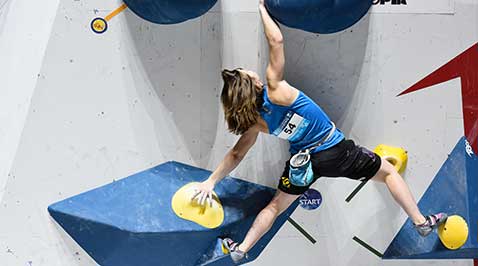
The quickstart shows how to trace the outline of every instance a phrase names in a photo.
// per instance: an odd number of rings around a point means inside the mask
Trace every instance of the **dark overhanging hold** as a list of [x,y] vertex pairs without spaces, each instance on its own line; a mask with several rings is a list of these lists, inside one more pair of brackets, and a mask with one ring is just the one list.
[[158,24],[175,24],[199,17],[211,9],[216,4],[217,0],[124,0],[128,7],[138,16],[150,22]]
[[372,5],[372,1],[356,0],[344,0],[340,1],[320,0],[266,0],[266,4],[267,8],[273,17],[286,26],[304,30],[309,32],[325,34],[338,32],[346,29],[358,22],[361,18],[365,16]]

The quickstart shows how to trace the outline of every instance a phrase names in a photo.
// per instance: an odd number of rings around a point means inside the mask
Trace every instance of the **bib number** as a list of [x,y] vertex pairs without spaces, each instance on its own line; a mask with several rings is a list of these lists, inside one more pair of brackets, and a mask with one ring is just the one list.
[[280,138],[292,141],[302,138],[305,131],[310,122],[306,119],[295,113],[291,111],[286,114],[286,115],[278,128],[274,131],[274,135],[278,136]]

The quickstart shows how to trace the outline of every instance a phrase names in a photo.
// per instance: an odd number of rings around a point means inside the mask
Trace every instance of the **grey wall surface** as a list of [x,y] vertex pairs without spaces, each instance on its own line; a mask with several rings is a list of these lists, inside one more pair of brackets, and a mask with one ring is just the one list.
[[[22,0],[17,1],[3,0],[0,4],[0,101],[0,145],[2,152],[0,152],[0,199],[2,197],[9,173],[11,167],[15,157],[24,124],[30,104],[32,93],[38,80],[38,74],[42,63],[59,2],[58,0],[50,0],[32,3],[30,1]],[[26,16],[30,20],[25,20]]]
[[[106,15],[118,6],[120,2],[81,0],[59,2],[59,6],[47,6],[57,11],[49,33],[41,40],[45,45],[38,77],[30,86],[11,94],[12,99],[32,99],[23,114],[13,112],[20,123],[11,134],[17,141],[1,161],[0,169],[11,175],[2,177],[5,182],[0,208],[0,265],[82,266],[95,264],[81,249],[49,216],[46,209],[49,204],[124,177],[169,160],[176,160],[213,170],[237,139],[226,130],[219,98],[222,87],[221,68],[245,67],[263,74],[267,60],[267,52],[256,1],[223,0],[202,17],[178,25],[162,26],[145,22],[127,10],[110,21],[108,31],[101,35],[94,34],[88,26],[92,18]],[[409,151],[410,161],[405,177],[415,197],[420,198],[459,137],[463,135],[460,82],[455,80],[440,85],[436,88],[397,98],[396,95],[475,43],[478,38],[478,4],[472,0],[456,0],[455,14],[372,13],[352,28],[337,34],[320,36],[283,27],[286,50],[286,77],[289,82],[316,100],[347,135],[369,149],[381,143],[404,147]],[[349,180],[323,178],[313,186],[323,194],[324,202],[316,211],[297,210],[292,217],[319,242],[312,244],[288,223],[284,226],[254,265],[472,265],[471,261],[412,262],[408,261],[382,261],[351,240],[356,235],[381,251],[385,249],[406,218],[383,185],[370,183],[348,204],[345,199],[358,183]],[[255,145],[233,175],[255,182],[275,187],[287,156],[287,143],[262,134]],[[28,75],[19,71],[9,78],[25,81]],[[13,110],[0,105],[2,113]],[[0,102],[12,102],[3,97]],[[0,143],[10,143],[6,137]]]
[[[409,162],[405,177],[415,197],[419,199],[456,143],[459,137],[464,135],[461,99],[461,87],[459,79],[440,84],[436,88],[397,98],[396,95],[409,87],[477,42],[478,32],[477,23],[478,6],[474,1],[456,1],[455,14],[397,14],[373,13],[351,28],[339,34],[320,36],[291,29],[284,28],[287,61],[286,76],[289,82],[305,92],[319,103],[346,134],[360,144],[372,149],[380,143],[404,147],[409,151]],[[286,265],[296,262],[301,265],[472,265],[472,261],[382,261],[352,240],[352,236],[357,236],[380,251],[384,251],[406,218],[404,212],[395,204],[386,188],[380,184],[369,183],[349,204],[345,200],[357,184],[352,181],[340,179],[322,179],[313,186],[323,194],[323,204],[318,211],[310,212],[300,209],[294,213],[294,217],[310,233],[317,238],[318,244],[312,245],[286,227],[266,251],[270,256],[262,256],[256,265],[269,265],[280,262]]]

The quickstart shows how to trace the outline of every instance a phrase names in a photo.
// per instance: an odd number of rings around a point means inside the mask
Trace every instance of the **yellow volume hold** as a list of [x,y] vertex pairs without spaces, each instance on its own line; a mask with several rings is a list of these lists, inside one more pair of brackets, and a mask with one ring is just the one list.
[[375,148],[374,152],[384,159],[391,163],[396,169],[399,173],[403,173],[406,167],[408,159],[408,156],[407,151],[402,148],[389,146],[388,145],[380,144]]
[[213,191],[212,207],[207,201],[204,205],[200,205],[196,200],[191,200],[195,193],[195,187],[200,183],[194,182],[181,187],[174,195],[171,202],[172,208],[175,214],[179,217],[196,223],[207,228],[217,228],[223,223],[224,217],[224,211],[221,203],[217,195]]
[[467,223],[462,217],[457,215],[453,215],[448,218],[445,223],[441,224],[438,229],[438,235],[441,241],[445,247],[449,249],[454,250],[458,249],[465,244],[468,238],[469,231]]

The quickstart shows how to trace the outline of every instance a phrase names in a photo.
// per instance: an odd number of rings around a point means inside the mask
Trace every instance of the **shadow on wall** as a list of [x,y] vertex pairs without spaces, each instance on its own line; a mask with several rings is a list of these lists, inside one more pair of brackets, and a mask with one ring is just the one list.
[[6,24],[6,20],[10,6],[11,2],[14,2],[12,1],[4,0],[0,0],[0,34],[2,34],[5,26]]
[[[169,113],[159,113],[160,108],[145,104],[153,122],[158,140],[160,140],[164,131],[169,129],[160,123],[169,116],[182,136],[174,136],[181,140],[191,156],[191,160],[197,165],[201,165],[200,161],[207,161],[216,136],[217,120],[219,108],[218,99],[220,80],[221,59],[220,55],[221,45],[221,31],[222,25],[220,13],[210,11],[201,17],[178,24],[170,25],[162,25],[150,23],[138,17],[132,12],[125,12],[125,22],[132,40],[134,52],[144,71],[143,76],[154,90],[155,95],[142,92],[137,94],[147,97],[156,97]],[[151,99],[139,99],[145,102],[151,101]],[[136,87],[142,90],[147,88]],[[221,5],[219,1],[216,5]]]
[[351,102],[357,89],[366,51],[368,36],[370,15],[368,14],[356,24],[347,30],[334,34],[320,35],[282,26],[285,41],[286,57],[286,65],[285,76],[289,83],[304,92],[318,103],[330,117],[344,132],[350,131],[341,123],[348,112],[353,112]]

